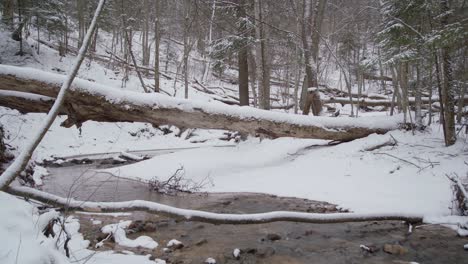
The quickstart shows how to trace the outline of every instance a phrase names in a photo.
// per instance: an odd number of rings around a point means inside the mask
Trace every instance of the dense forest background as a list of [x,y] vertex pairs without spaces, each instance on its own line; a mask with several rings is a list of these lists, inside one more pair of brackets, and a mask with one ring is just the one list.
[[[176,1],[154,0],[109,0],[99,21],[91,48],[95,53],[99,45],[105,45],[105,54],[94,54],[94,58],[123,71],[122,86],[127,82],[129,72],[136,69],[144,91],[161,92],[160,75],[174,74],[185,86],[184,94],[187,99],[189,82],[194,80],[202,84],[209,83],[211,78],[225,79],[238,86],[238,103],[270,110],[272,98],[286,103],[285,107],[294,108],[294,112],[309,113],[308,94],[319,93],[312,88],[333,88],[345,92],[351,102],[351,115],[358,115],[360,95],[371,85],[376,85],[383,94],[392,94],[391,115],[395,111],[403,112],[407,121],[420,128],[431,123],[433,112],[440,112],[440,120],[444,128],[446,145],[452,145],[456,138],[455,122],[463,123],[464,100],[467,84],[468,4],[463,0],[413,0],[409,1],[333,0],[292,0],[284,1],[250,0],[225,1],[213,0],[182,0]],[[56,45],[62,56],[76,55],[91,20],[98,1],[80,0],[73,1],[59,0],[2,0],[2,20],[14,32],[12,37],[19,42],[18,55],[23,53],[23,38],[37,38],[36,52],[40,53],[40,45]],[[140,76],[154,75],[154,84],[145,84]],[[330,82],[330,76],[338,74],[338,82]],[[176,45],[183,47],[182,53],[174,49]],[[320,110],[312,107],[313,114],[318,115]],[[423,104],[423,98],[429,99],[429,104]],[[414,117],[407,114],[414,109]],[[358,94],[353,101],[352,93]],[[272,84],[280,88],[273,90]],[[430,117],[423,123],[424,116]]]

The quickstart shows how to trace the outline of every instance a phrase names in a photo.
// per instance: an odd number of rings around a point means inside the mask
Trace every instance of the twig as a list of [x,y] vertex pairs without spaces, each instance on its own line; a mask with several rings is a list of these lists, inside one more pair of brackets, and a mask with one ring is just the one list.
[[373,153],[375,154],[382,155],[386,155],[399,160],[414,166],[419,169],[423,169],[422,168],[414,163],[400,158],[390,154],[386,153],[383,153],[379,152],[377,153]]

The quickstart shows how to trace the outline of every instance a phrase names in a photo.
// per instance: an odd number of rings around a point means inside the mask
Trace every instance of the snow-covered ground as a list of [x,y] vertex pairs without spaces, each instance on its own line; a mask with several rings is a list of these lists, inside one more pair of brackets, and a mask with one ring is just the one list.
[[[411,132],[393,131],[385,135],[376,135],[335,146],[316,146],[307,148],[312,145],[327,145],[326,141],[303,139],[282,138],[274,140],[262,140],[251,138],[233,148],[200,148],[163,155],[131,165],[110,169],[116,176],[148,181],[155,179],[164,180],[173,175],[176,170],[183,167],[184,179],[193,183],[204,182],[203,191],[214,192],[261,192],[320,200],[336,203],[344,208],[359,212],[393,211],[416,212],[427,214],[450,214],[452,194],[446,174],[455,174],[465,178],[468,166],[464,164],[468,150],[465,136],[461,133],[457,145],[447,148],[443,145],[440,125],[435,124],[423,133],[418,132],[413,136]],[[177,128],[173,128],[174,133],[166,134],[148,124],[138,123],[110,123],[86,122],[81,129],[59,127],[64,118],[60,117],[54,124],[35,153],[34,159],[38,161],[50,158],[87,154],[138,150],[180,148],[199,146],[232,145],[236,143],[219,140],[224,131],[208,130],[195,130],[188,140],[184,135],[176,137]],[[65,75],[71,68],[74,56],[60,57],[57,51],[42,45],[40,54],[36,54],[32,47],[37,44],[32,38],[27,39],[26,51],[34,55],[21,58],[13,55],[18,43],[10,39],[7,31],[1,30],[2,63],[29,67]],[[44,114],[32,114],[22,115],[13,110],[0,108],[0,121],[7,135],[6,143],[11,147],[14,154],[18,153],[42,121]],[[122,73],[108,69],[106,65],[87,60],[78,74],[79,78],[95,82],[100,90],[100,84],[114,89],[117,95],[121,89],[138,92],[142,91],[135,74],[131,74],[126,86],[122,88]],[[304,116],[290,116],[291,120],[332,124],[356,123],[380,126],[384,123],[393,124],[387,112],[362,112],[359,118],[339,118],[309,117],[310,121],[305,121]],[[189,96],[197,107],[210,104],[207,108],[222,112],[223,104],[213,101],[211,95],[198,91],[191,86]],[[181,97],[183,88],[181,82],[174,86],[172,81],[162,78],[161,87],[171,94]],[[396,146],[382,148],[372,151],[363,151],[367,146],[389,141],[392,136],[399,142]],[[105,54],[108,35],[102,31],[97,53]],[[336,86],[337,72],[329,71],[327,81]],[[231,106],[229,111],[241,114],[250,113]],[[207,86],[221,83],[215,77],[211,76]],[[349,113],[349,107],[337,106],[343,114]],[[376,88],[369,84],[367,92],[375,92]],[[224,83],[229,92],[236,88]],[[177,104],[187,105],[182,101],[172,100]],[[169,97],[162,102],[173,103]],[[148,77],[144,82],[151,83],[152,79]],[[173,64],[168,70],[176,71]],[[290,118],[283,113],[280,118]],[[375,114],[380,119],[372,119]],[[58,78],[51,75],[52,81]],[[267,118],[275,114],[270,112]]]
[[[117,176],[148,181],[156,177],[161,180],[166,180],[182,166],[184,170],[184,177],[196,182],[204,181],[207,177],[211,184],[205,186],[203,191],[230,192],[260,192],[332,202],[356,212],[400,212],[428,214],[450,214],[452,191],[446,175],[465,175],[468,167],[464,162],[468,157],[468,146],[462,139],[454,146],[445,148],[435,125],[430,132],[418,133],[414,137],[410,132],[394,131],[384,135],[376,135],[335,146],[326,146],[326,142],[318,140],[308,140],[285,138],[260,142],[254,139],[241,143],[235,148],[210,148],[196,149],[159,156],[134,164],[106,170]],[[371,151],[365,149],[393,140],[393,136],[397,141],[397,146],[388,146]],[[322,145],[305,149],[312,145]]]
[[[147,124],[137,123],[110,123],[86,122],[81,129],[60,127],[62,116],[54,124],[35,153],[34,159],[40,161],[54,156],[60,157],[84,154],[205,146],[205,148],[186,150],[158,156],[148,160],[107,170],[117,176],[147,181],[155,179],[165,180],[183,166],[183,179],[195,183],[203,182],[203,192],[257,192],[327,201],[355,212],[363,213],[394,212],[430,215],[446,215],[451,213],[453,195],[447,175],[467,176],[468,145],[466,136],[461,133],[456,144],[448,148],[443,145],[441,126],[434,124],[424,132],[393,131],[383,135],[376,135],[330,147],[325,140],[281,138],[275,140],[252,138],[238,144],[220,140],[223,131],[207,130],[195,130],[190,138],[174,136],[177,131],[166,135],[162,131]],[[88,243],[79,232],[79,223],[73,218],[65,219],[71,238],[70,245],[73,256],[69,260],[64,257],[64,252],[55,249],[54,243],[63,243],[63,235],[55,239],[43,237],[42,230],[46,216],[38,216],[34,207],[0,191],[1,216],[0,221],[0,263],[40,263],[53,257],[59,263],[77,262],[82,263],[155,263],[146,256],[123,255],[110,252],[95,252],[87,249]],[[70,55],[61,59],[56,51],[41,45],[41,53],[30,57],[10,56],[17,45],[5,31],[0,31],[0,57],[3,64],[23,66],[64,74],[70,70],[73,59]],[[6,142],[14,154],[18,154],[43,119],[45,114],[32,114],[22,115],[15,111],[0,107],[0,121],[7,135]],[[108,69],[102,65],[87,60],[80,71],[78,77],[121,90],[142,91],[136,75],[131,75],[125,87],[121,88],[122,73]],[[183,88],[180,82],[174,86],[173,81],[162,79],[162,88],[178,97],[183,97]],[[189,98],[204,102],[213,101],[212,96],[191,88]],[[383,113],[362,113],[356,122],[368,123],[371,115],[387,116]],[[387,146],[370,151],[365,150],[394,139],[398,143],[394,146]],[[234,95],[229,85],[223,83],[224,91]],[[215,148],[209,146],[226,145],[236,145],[231,148]],[[32,39],[28,39],[27,52],[35,44]],[[220,86],[220,81],[213,78],[209,85]],[[344,114],[349,113],[349,107],[338,107]],[[336,74],[331,73],[331,83],[336,84]],[[29,254],[20,254],[26,247]],[[152,83],[151,78],[145,78],[145,82]],[[100,53],[106,48],[100,47]]]
[[[83,235],[79,233],[80,224],[77,220],[71,216],[64,219],[58,212],[52,211],[43,214],[39,214],[35,206],[27,202],[22,201],[11,195],[0,192],[1,215],[0,220],[0,262],[5,264],[10,263],[33,264],[44,263],[67,264],[71,263],[116,264],[132,263],[145,264],[166,263],[162,260],[150,261],[149,256],[119,254],[111,251],[98,252],[88,249],[89,241],[83,239]],[[55,224],[53,228],[56,235],[47,237],[43,234],[43,230],[52,219],[57,219],[64,223],[66,234],[62,231],[60,224]],[[64,246],[67,235],[71,238],[68,244],[70,254],[70,258],[67,258]]]

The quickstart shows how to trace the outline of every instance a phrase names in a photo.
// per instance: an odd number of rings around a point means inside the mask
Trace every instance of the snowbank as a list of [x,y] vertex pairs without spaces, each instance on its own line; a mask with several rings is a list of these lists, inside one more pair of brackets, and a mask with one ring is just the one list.
[[142,162],[105,170],[117,176],[147,181],[155,178],[166,181],[179,167],[184,167],[184,178],[198,183],[208,177],[212,184],[204,186],[203,191],[216,192],[257,192],[327,201],[359,213],[395,212],[444,215],[450,213],[452,194],[450,182],[445,175],[451,173],[465,175],[467,167],[463,164],[466,156],[459,154],[466,151],[466,146],[461,140],[454,146],[445,148],[435,128],[433,133],[422,133],[414,136],[409,132],[395,131],[390,133],[399,141],[396,147],[389,146],[370,151],[364,151],[370,147],[379,145],[391,139],[390,135],[376,135],[335,146],[324,146],[306,147],[313,144],[323,145],[324,141],[313,141],[286,138],[273,140],[265,140],[261,143],[251,141],[239,144],[237,148],[225,148],[199,149],[159,156]]

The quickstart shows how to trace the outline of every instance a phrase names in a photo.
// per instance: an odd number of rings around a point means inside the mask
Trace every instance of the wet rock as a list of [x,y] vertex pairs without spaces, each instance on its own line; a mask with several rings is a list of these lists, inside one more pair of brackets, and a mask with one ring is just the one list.
[[143,221],[139,220],[135,220],[137,221],[132,221],[132,222],[129,226],[127,232],[129,233],[133,233],[142,232],[144,229],[144,225]]
[[268,248],[263,248],[259,249],[256,253],[257,256],[261,258],[265,258],[273,255],[276,253],[275,249],[271,247],[266,247]]
[[208,242],[207,239],[203,238],[195,242],[196,247],[197,246],[200,246],[207,243]]
[[281,240],[282,237],[279,235],[275,233],[269,233],[271,234],[267,234],[266,238],[268,239],[266,240],[274,241]]
[[88,158],[85,158],[81,160],[80,164],[91,164],[94,162],[92,160]]
[[162,220],[156,223],[157,228],[158,227],[165,227],[169,226],[169,221],[167,220]]
[[225,201],[221,203],[223,204],[221,205],[227,206],[231,204],[233,202],[231,201]]
[[304,255],[304,251],[300,248],[295,248],[294,251],[294,255],[296,256],[300,256]]
[[241,252],[244,252],[248,254],[256,254],[257,250],[256,248],[244,248],[246,249],[242,249]]
[[215,259],[210,257],[206,259],[204,263],[207,264],[216,264],[217,263]]
[[402,255],[408,252],[408,250],[402,246],[397,244],[385,244],[383,248],[384,252],[395,255]]
[[175,239],[170,240],[167,244],[167,247],[172,250],[175,250],[182,249],[184,246],[185,245],[181,242]]
[[365,252],[374,253],[380,250],[379,249],[377,246],[373,245],[360,245],[361,250],[363,250]]
[[100,233],[102,234],[100,234],[96,237],[96,241],[98,242],[103,240],[107,238],[108,236],[108,234]]
[[235,259],[239,259],[240,257],[241,252],[240,249],[237,248],[233,250],[233,256]]
[[468,244],[465,244],[464,246],[464,250],[468,251]]
[[146,232],[155,232],[156,230],[156,224],[153,222],[146,222],[144,225],[143,230]]

